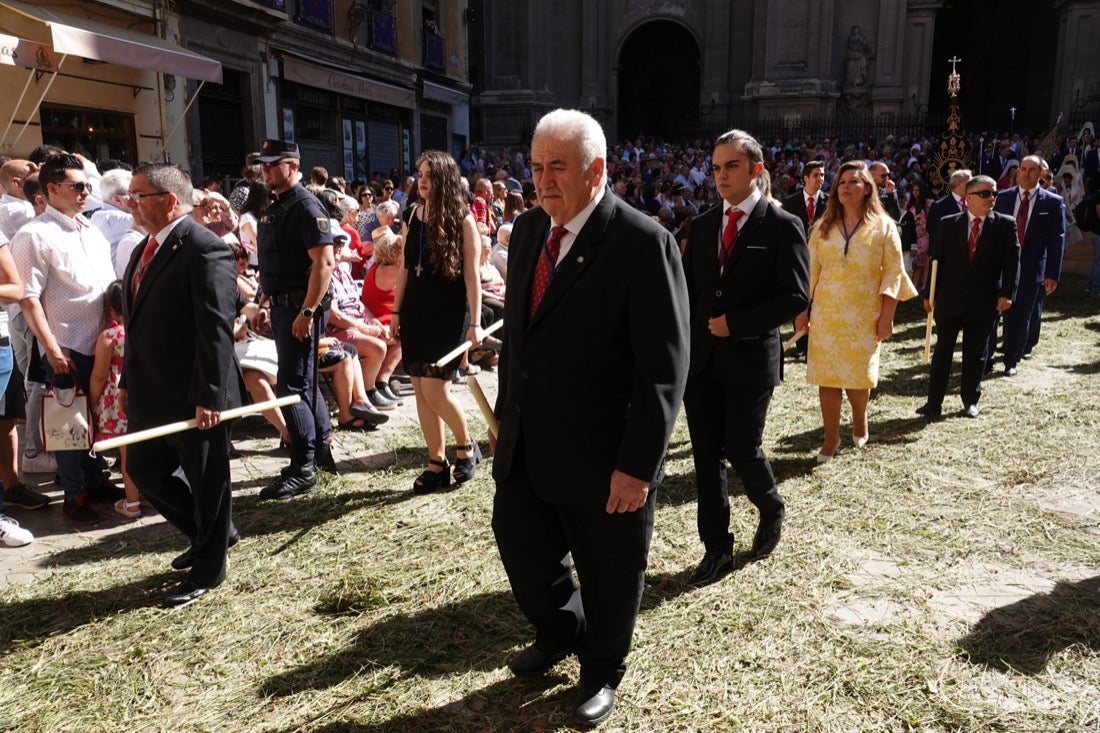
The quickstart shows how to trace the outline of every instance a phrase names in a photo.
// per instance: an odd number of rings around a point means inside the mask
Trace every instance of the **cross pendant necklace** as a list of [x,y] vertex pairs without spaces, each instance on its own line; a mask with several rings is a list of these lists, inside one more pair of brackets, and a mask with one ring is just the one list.
[[422,211],[423,216],[422,216],[420,224],[420,237],[418,257],[418,264],[414,269],[417,277],[420,277],[423,271],[422,262],[425,250],[425,229],[427,225],[426,212]]

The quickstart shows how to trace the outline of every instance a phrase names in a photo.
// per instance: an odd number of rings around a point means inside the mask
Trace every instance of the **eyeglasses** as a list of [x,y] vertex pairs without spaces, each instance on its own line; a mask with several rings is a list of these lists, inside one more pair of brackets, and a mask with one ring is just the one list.
[[140,203],[143,198],[166,196],[170,192],[160,191],[157,192],[151,192],[147,193],[139,192],[129,192],[128,196],[134,203]]
[[992,197],[996,195],[996,191],[987,189],[987,190],[976,191],[972,191],[967,194],[975,196],[983,199],[987,199]]
[[64,185],[72,187],[77,194],[92,193],[92,188],[90,183],[86,182],[78,182],[62,181],[57,183],[60,185]]
[[286,159],[282,159],[272,162],[267,162],[261,161],[261,166],[265,168],[271,168],[280,166],[289,161]]
[[386,186],[382,189],[385,191],[390,191],[394,190],[394,187],[390,186]]

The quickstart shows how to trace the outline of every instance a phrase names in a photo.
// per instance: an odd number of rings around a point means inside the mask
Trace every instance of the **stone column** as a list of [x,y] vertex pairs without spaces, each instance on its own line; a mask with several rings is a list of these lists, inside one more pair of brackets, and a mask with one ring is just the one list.
[[1073,118],[1076,107],[1100,102],[1100,42],[1100,0],[1054,0],[1054,10],[1058,15],[1058,35],[1052,99],[1051,119],[1056,119],[1061,112],[1067,120]]
[[942,5],[942,0],[910,0],[906,11],[905,50],[903,65],[902,91],[904,96],[900,108],[902,114],[912,115],[927,107],[930,98],[933,42],[934,38],[936,13]]

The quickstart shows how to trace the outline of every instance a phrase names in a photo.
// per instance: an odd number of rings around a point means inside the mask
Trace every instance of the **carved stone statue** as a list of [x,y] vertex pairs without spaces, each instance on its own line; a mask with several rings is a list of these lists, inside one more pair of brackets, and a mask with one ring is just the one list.
[[847,48],[845,58],[845,74],[844,85],[850,87],[859,87],[866,86],[868,79],[869,58],[871,57],[871,48],[868,40],[861,30],[860,25],[853,25],[847,43]]

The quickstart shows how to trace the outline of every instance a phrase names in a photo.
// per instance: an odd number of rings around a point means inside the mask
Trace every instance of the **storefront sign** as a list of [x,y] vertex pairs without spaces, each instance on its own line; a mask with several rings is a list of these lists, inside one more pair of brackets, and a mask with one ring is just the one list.
[[295,60],[289,57],[283,57],[283,76],[286,80],[301,84],[404,108],[411,109],[415,103],[415,92],[411,89],[406,89],[388,84],[355,76],[317,65]]

